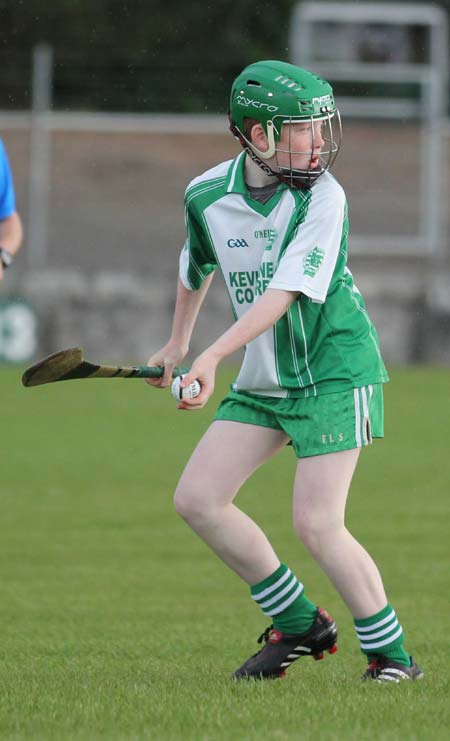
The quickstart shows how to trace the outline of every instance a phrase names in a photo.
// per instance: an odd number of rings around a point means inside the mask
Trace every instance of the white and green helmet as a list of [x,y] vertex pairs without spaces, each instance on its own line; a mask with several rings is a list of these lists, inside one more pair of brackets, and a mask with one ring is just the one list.
[[[331,167],[338,153],[341,142],[341,128],[339,112],[336,107],[332,88],[329,83],[312,72],[281,61],[268,60],[254,63],[246,67],[235,80],[231,89],[230,104],[230,129],[251,157],[268,174],[273,174],[292,187],[310,188],[317,178]],[[319,165],[302,170],[282,167],[273,170],[266,161],[281,151],[278,145],[280,138],[283,124],[293,124],[306,121],[323,121],[324,131],[322,135],[326,145],[321,149]],[[267,151],[261,151],[251,142],[246,134],[246,119],[254,119],[262,125],[267,136],[269,144]],[[313,159],[314,141],[314,127],[311,126],[311,149],[307,152]],[[289,154],[307,154],[293,151],[288,149]]]

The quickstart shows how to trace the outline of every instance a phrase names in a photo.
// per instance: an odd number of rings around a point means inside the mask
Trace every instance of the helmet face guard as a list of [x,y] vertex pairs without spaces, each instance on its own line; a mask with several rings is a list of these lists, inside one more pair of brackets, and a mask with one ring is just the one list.
[[[230,103],[230,128],[250,157],[267,175],[273,175],[291,187],[310,188],[318,178],[332,166],[340,149],[342,132],[339,113],[335,105],[331,86],[324,80],[308,71],[283,62],[267,61],[248,66],[235,81],[232,88]],[[291,133],[295,124],[310,123],[311,139],[304,151],[297,151],[291,147]],[[247,118],[262,125],[268,141],[268,149],[259,150],[245,134]],[[292,160],[303,154],[307,163],[304,169],[297,169]],[[323,143],[319,152],[315,138],[319,121],[321,125],[321,139]],[[282,128],[288,125],[287,146],[281,144]],[[279,154],[284,163],[280,165]]]

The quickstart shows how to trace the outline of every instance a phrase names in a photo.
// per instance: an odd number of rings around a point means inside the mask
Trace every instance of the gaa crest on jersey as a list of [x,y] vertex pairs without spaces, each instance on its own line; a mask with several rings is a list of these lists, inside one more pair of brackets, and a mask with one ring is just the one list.
[[325,255],[324,251],[317,246],[315,246],[305,257],[303,263],[304,271],[304,275],[307,275],[311,277],[314,277],[319,269],[323,261]]
[[249,247],[249,245],[245,239],[241,238],[234,239],[232,238],[227,241],[227,247],[232,248],[242,248]]

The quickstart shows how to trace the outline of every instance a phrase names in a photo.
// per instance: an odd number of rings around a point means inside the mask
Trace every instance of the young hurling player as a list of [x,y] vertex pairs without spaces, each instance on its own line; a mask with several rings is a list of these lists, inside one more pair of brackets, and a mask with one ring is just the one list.
[[195,360],[183,386],[198,378],[202,388],[199,397],[180,401],[179,409],[192,410],[204,407],[213,392],[216,369],[221,360],[245,346],[244,361],[230,393],[220,404],[216,418],[196,448],[180,480],[175,497],[176,510],[219,557],[249,585],[252,599],[273,622],[260,639],[264,647],[234,672],[234,678],[277,678],[300,656],[322,657],[323,650],[336,651],[337,628],[333,619],[306,596],[304,586],[288,565],[281,562],[262,530],[232,502],[244,481],[269,458],[290,441],[298,459],[294,488],[294,526],[300,538],[335,586],[352,613],[361,650],[369,659],[363,679],[395,682],[422,677],[422,671],[404,649],[402,628],[386,596],[378,569],[369,555],[344,526],[346,498],[361,448],[383,435],[383,383],[389,380],[380,355],[378,338],[346,263],[348,224],[345,194],[329,171],[341,145],[339,116],[330,84],[308,71],[279,61],[263,61],[248,66],[233,83],[230,105],[231,130],[245,149],[236,159],[220,164],[192,181],[186,191],[187,240],[181,254],[179,282],[172,334],[167,344],[148,361],[165,367],[163,378],[152,385],[169,386],[172,368],[185,357],[196,318],[216,268],[221,269],[237,322]]

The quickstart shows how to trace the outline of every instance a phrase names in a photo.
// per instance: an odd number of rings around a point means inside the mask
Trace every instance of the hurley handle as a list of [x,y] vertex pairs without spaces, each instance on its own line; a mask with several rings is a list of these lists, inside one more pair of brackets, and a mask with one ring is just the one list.
[[[139,366],[133,366],[134,374],[133,372],[133,377],[142,378],[161,378],[164,373],[164,368],[159,366],[151,366],[141,365]],[[184,367],[175,367],[172,371],[172,377],[174,378],[181,375],[187,373],[189,369]]]

